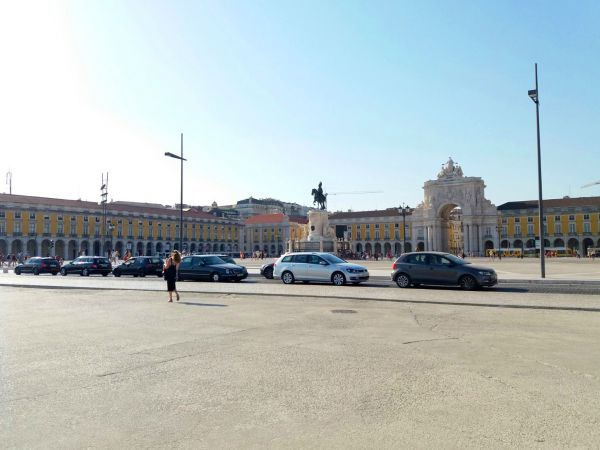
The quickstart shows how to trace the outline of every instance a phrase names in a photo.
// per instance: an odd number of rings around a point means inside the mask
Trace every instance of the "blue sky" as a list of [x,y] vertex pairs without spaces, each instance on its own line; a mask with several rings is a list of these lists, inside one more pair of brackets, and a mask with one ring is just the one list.
[[109,198],[172,204],[179,200],[179,163],[164,156],[164,151],[179,153],[181,131],[184,135],[184,203],[228,205],[251,195],[311,204],[310,190],[322,180],[326,192],[383,191],[379,193],[329,196],[329,210],[388,208],[403,202],[415,207],[423,199],[422,183],[433,178],[450,156],[463,167],[464,175],[484,178],[487,198],[497,205],[512,200],[537,199],[535,106],[526,93],[534,87],[534,63],[538,62],[544,198],[600,195],[600,185],[581,189],[582,185],[600,179],[600,89],[600,3],[589,1],[567,2],[345,1],[44,1],[1,3],[0,44],[8,62],[0,75],[0,173],[12,172],[12,193],[99,201],[101,173],[110,173]]

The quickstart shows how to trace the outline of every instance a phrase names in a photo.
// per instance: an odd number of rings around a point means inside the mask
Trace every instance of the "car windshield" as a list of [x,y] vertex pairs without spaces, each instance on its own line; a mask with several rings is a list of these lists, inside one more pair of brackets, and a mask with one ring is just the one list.
[[345,263],[346,261],[334,255],[330,254],[324,254],[320,256],[331,264],[336,264]]
[[225,262],[220,258],[216,256],[206,256],[208,257],[203,257],[203,260],[205,264],[209,265],[224,264]]
[[30,258],[25,261],[25,264],[33,264],[39,259],[37,258]]

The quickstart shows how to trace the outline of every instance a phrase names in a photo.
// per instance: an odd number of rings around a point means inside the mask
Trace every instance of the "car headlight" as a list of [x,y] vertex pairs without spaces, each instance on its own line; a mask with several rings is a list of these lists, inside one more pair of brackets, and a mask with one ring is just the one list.
[[479,274],[483,276],[491,276],[492,274],[492,272],[488,271],[478,271],[478,275]]

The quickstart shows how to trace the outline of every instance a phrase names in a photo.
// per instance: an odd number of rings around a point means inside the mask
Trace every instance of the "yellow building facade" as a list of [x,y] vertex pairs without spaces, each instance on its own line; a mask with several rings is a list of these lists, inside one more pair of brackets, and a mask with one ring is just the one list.
[[[180,210],[152,205],[117,203],[108,203],[105,212],[100,204],[84,201],[0,194],[0,254],[44,255],[59,256],[66,259],[71,259],[81,254],[106,255],[116,249],[122,256],[128,249],[135,255],[155,255],[179,249]],[[235,254],[239,251],[239,243],[244,224],[239,220],[216,217],[201,211],[191,210],[184,212],[183,225],[183,250],[189,252],[221,252]]]

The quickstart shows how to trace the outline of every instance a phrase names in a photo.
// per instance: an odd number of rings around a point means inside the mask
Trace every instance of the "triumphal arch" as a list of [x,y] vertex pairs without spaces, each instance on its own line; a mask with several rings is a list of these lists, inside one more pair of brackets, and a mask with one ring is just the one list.
[[462,253],[469,255],[483,255],[486,250],[486,244],[493,240],[497,225],[497,209],[485,196],[484,192],[485,186],[484,181],[479,177],[465,177],[462,168],[450,158],[447,163],[443,165],[435,180],[426,181],[424,185],[424,201],[413,210],[411,218],[412,231],[413,235],[411,240],[416,243],[418,249]]

